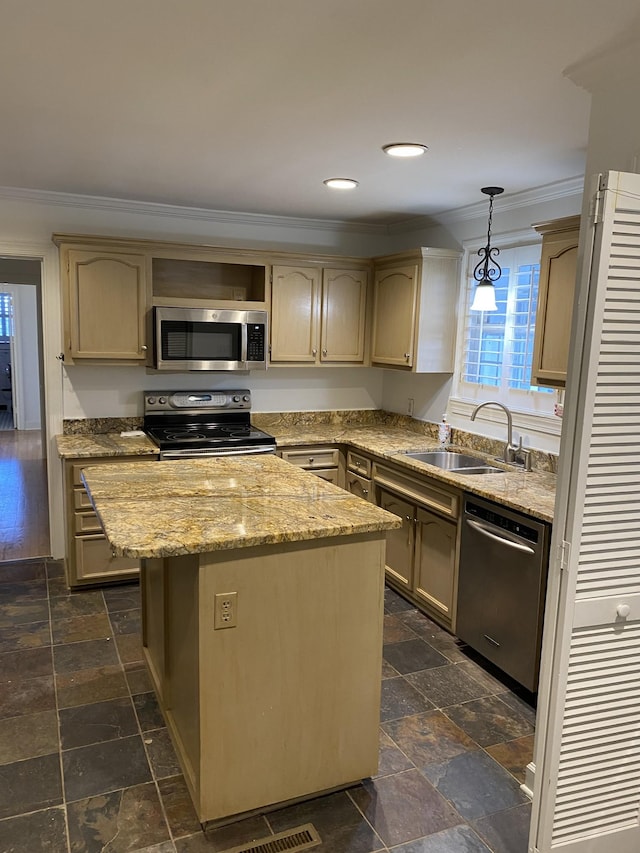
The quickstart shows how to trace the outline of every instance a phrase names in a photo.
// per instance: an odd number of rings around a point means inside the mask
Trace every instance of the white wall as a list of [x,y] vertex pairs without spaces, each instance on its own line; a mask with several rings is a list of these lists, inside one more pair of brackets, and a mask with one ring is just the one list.
[[257,412],[313,410],[376,409],[382,406],[382,371],[369,368],[357,369],[328,368],[318,369],[273,368],[263,372],[237,373],[218,373],[162,374],[135,367],[97,367],[80,365],[65,367],[63,371],[63,384],[66,418],[109,417],[134,417],[143,415],[143,390],[161,390],[250,388],[252,395],[252,409]]

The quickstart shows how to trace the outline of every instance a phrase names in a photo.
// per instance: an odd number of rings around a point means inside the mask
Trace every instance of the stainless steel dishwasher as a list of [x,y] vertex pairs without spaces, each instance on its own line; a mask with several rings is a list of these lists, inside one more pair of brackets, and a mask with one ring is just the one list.
[[459,571],[456,635],[530,691],[536,692],[538,680],[543,615],[549,552],[550,525],[475,496],[464,495]]

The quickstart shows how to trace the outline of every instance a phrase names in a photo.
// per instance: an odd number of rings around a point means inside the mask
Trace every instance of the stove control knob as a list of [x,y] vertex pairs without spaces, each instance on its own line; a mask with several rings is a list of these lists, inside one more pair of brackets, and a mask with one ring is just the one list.
[[161,397],[157,400],[160,404],[164,404],[167,402],[167,398],[165,397]]
[[155,404],[156,400],[155,397],[151,396],[147,398],[147,400],[148,404],[152,405]]
[[243,401],[245,402],[249,402],[250,400],[250,396],[248,395],[243,395]]
[[240,398],[241,399],[239,395],[234,395],[232,399],[233,399],[233,402],[240,402]]

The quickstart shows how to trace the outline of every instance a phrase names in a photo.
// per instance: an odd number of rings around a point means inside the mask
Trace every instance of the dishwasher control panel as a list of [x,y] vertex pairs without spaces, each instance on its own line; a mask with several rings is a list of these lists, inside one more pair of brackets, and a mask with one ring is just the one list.
[[523,538],[534,543],[538,542],[539,534],[539,530],[524,524],[521,520],[512,518],[505,515],[496,510],[491,509],[484,505],[477,504],[470,500],[466,500],[465,513],[487,522],[506,531]]

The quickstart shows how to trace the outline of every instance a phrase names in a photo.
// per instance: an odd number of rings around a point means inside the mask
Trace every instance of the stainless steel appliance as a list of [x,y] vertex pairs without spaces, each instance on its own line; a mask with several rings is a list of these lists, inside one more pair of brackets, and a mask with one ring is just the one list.
[[201,308],[163,307],[155,306],[154,311],[154,367],[159,370],[188,371],[219,371],[267,369],[267,312],[260,310],[240,310]]
[[273,436],[252,426],[250,421],[251,393],[248,389],[217,391],[145,391],[143,430],[159,446],[161,459],[265,453],[274,453],[277,445]]
[[456,633],[462,640],[530,691],[537,690],[550,532],[548,524],[474,496],[465,495],[461,536]]

